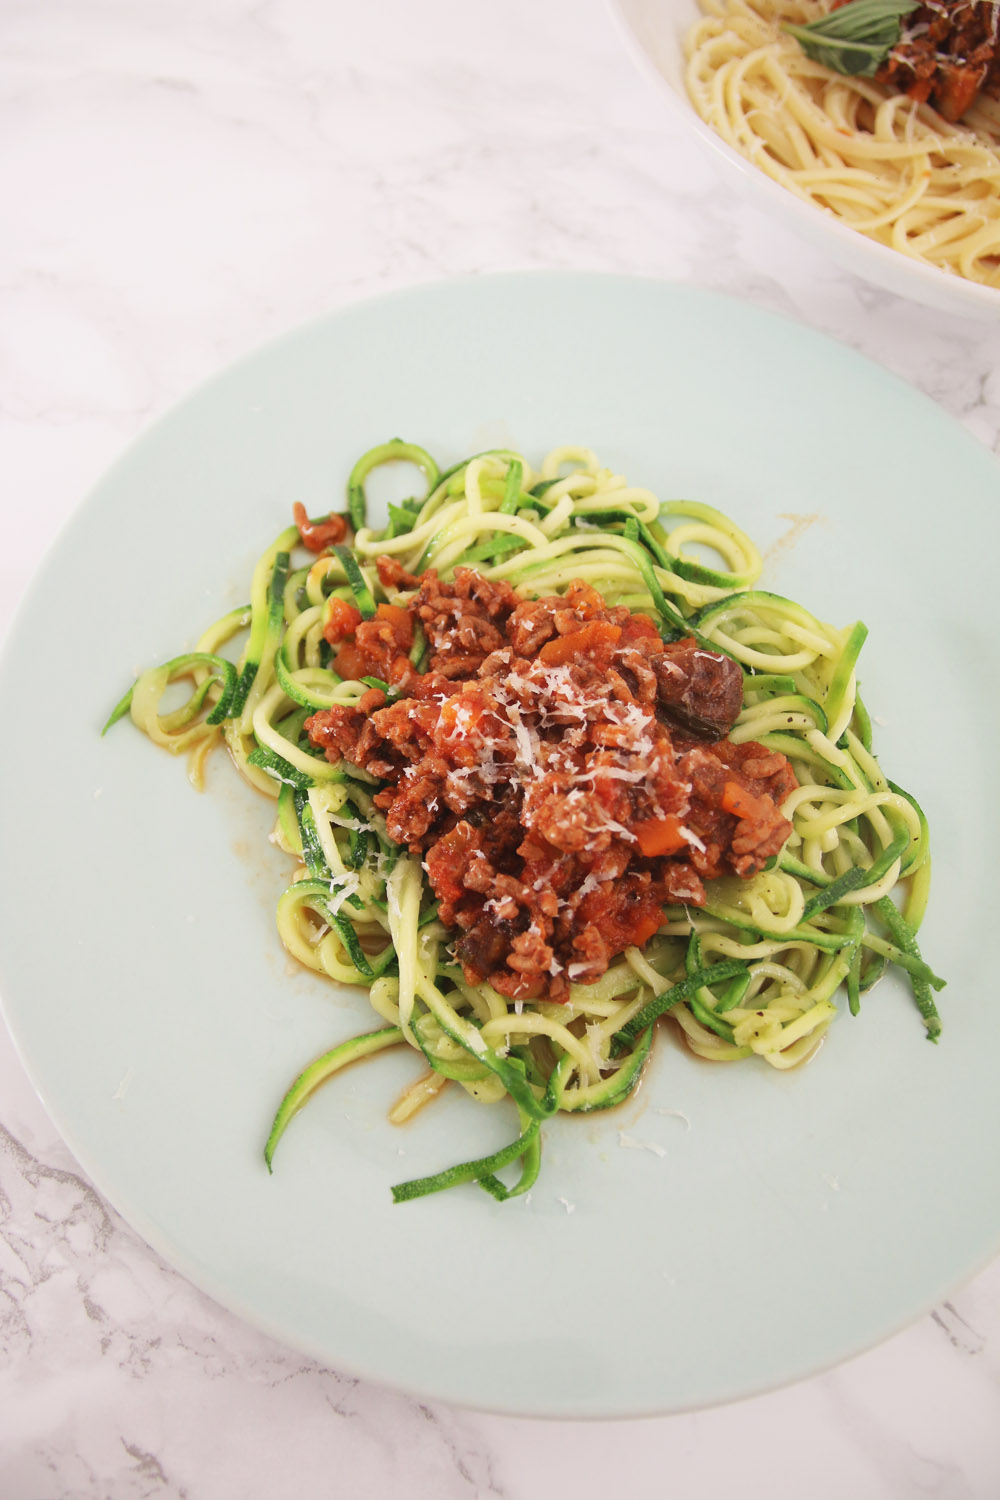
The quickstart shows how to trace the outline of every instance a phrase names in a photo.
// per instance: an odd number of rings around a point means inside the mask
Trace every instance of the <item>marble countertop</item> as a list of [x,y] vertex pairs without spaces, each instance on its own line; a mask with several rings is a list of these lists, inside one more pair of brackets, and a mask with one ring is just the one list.
[[[62,523],[128,440],[201,378],[285,327],[377,291],[469,272],[557,266],[638,273],[720,289],[833,334],[922,389],[988,447],[1000,449],[1000,322],[975,324],[911,305],[851,277],[719,186],[710,160],[634,68],[602,0],[423,0],[348,4],[346,0],[7,0],[0,13],[0,563],[0,632]],[[895,1339],[838,1370],[774,1394],[709,1412],[627,1423],[532,1423],[433,1406],[358,1381],[282,1348],[212,1303],[160,1260],[90,1187],[31,1089],[7,1035],[0,1029],[0,1495],[6,1500],[270,1497],[293,1493],[533,1499],[561,1491],[589,1500],[613,1484],[632,1497],[852,1500],[995,1500],[1000,1493],[1000,1262]]]

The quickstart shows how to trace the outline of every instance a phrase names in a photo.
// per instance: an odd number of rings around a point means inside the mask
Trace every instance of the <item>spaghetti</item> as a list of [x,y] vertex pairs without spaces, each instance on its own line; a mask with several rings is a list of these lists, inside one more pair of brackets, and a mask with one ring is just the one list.
[[[866,627],[832,628],[783,597],[754,588],[761,564],[753,543],[721,512],[691,501],[666,502],[606,470],[586,448],[555,449],[536,474],[522,455],[500,450],[479,455],[443,473],[420,448],[392,442],[359,460],[349,485],[350,548],[331,519],[284,530],[256,565],[248,607],[231,611],[205,633],[195,651],[141,675],[108,722],[128,714],[160,746],[190,755],[190,776],[200,786],[206,754],[223,741],[246,779],[277,802],[274,841],[298,862],[295,877],[278,902],[278,930],[288,951],[307,968],[342,984],[365,986],[381,1026],[332,1049],[298,1076],[279,1107],[265,1150],[268,1166],[287,1124],[313,1091],[346,1064],[399,1044],[416,1049],[427,1069],[390,1111],[401,1122],[452,1083],[484,1103],[511,1098],[521,1121],[517,1139],[498,1153],[392,1189],[397,1202],[472,1180],[499,1199],[528,1191],[540,1167],[540,1123],[556,1111],[588,1112],[620,1103],[638,1083],[659,1017],[669,1012],[697,1056],[717,1062],[755,1057],[784,1070],[812,1056],[836,1014],[835,993],[845,984],[851,1011],[891,964],[905,970],[930,1039],[941,1029],[932,992],[942,986],[916,947],[931,876],[926,822],[916,802],[881,773],[855,674]],[[437,756],[436,787],[444,794],[454,767],[475,779],[477,761],[442,760],[434,733],[455,727],[475,704],[479,719],[509,713],[505,743],[492,730],[479,812],[518,807],[535,873],[548,869],[551,890],[509,878],[448,885],[434,854],[466,822],[446,811],[435,833],[430,792],[409,798],[404,825],[398,822],[408,774],[425,775]],[[715,742],[725,730],[685,698],[680,730],[653,722],[664,700],[641,686],[648,663],[675,674],[690,652],[736,677],[735,723],[717,748],[697,749],[699,732]],[[559,831],[542,836],[524,808],[532,785],[554,768],[572,791],[606,777],[600,837],[559,848]],[[627,853],[607,878],[640,894],[635,927],[608,916],[603,929],[619,936],[572,966],[573,923],[554,920],[560,907],[579,913],[615,838]],[[422,466],[428,496],[391,508],[388,528],[366,527],[364,478],[376,464],[403,457]],[[537,729],[569,704],[587,663],[604,674],[616,713],[581,703],[576,758],[555,760],[561,735]],[[520,933],[539,910],[552,913],[539,961],[503,968],[503,958],[527,947],[468,945],[485,916]],[[440,631],[435,614],[476,589],[517,623],[502,645],[460,616],[452,638]],[[718,773],[699,810],[691,765],[711,762]],[[424,761],[399,749],[409,714],[417,713]],[[193,685],[184,705],[160,713],[164,689],[182,679]],[[331,546],[293,566],[302,537],[314,544],[326,524]],[[668,813],[654,801],[683,773],[691,779]],[[459,640],[482,649],[456,668],[447,651]],[[220,653],[244,629],[250,630],[238,665]],[[538,699],[531,700],[531,661],[510,654],[536,650]],[[521,1174],[511,1187],[496,1174],[516,1162]],[[378,659],[385,677],[364,671]]]
[[829,212],[854,229],[913,258],[988,286],[1000,288],[1000,108],[983,94],[959,124],[952,124],[928,106],[862,76],[845,76],[810,58],[782,26],[803,24],[823,14],[825,9],[801,0],[700,0],[704,14],[687,35],[687,89],[698,114],[729,144],[784,187]]

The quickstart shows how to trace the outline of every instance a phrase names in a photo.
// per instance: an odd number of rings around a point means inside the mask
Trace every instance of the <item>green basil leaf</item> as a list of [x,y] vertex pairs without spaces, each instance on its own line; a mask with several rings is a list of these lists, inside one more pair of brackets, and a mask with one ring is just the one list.
[[844,75],[872,77],[885,62],[900,38],[902,17],[916,9],[920,0],[853,0],[803,26],[785,24],[782,29],[797,40],[805,53],[813,60]]

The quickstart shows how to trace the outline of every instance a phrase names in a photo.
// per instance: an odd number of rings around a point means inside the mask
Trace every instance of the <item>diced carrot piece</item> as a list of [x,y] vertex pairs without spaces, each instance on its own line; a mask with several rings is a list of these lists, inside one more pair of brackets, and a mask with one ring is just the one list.
[[328,618],[323,632],[326,640],[332,645],[353,634],[363,619],[359,610],[345,599],[335,595],[330,598],[328,606]]
[[741,819],[762,818],[771,810],[768,801],[752,793],[735,782],[725,782],[721,803],[723,810]]
[[377,618],[390,622],[396,627],[408,631],[413,631],[409,613],[405,608],[385,603],[379,603],[376,610]]
[[652,912],[637,920],[632,930],[631,941],[637,946],[641,947],[657,932],[663,921],[663,915],[659,912]]
[[680,820],[674,815],[669,814],[661,819],[651,819],[634,825],[632,830],[635,834],[641,853],[648,858],[676,853],[686,844]]
[[348,641],[343,643],[333,660],[333,669],[343,680],[354,680],[359,679],[370,671],[370,664],[366,654],[354,642]]
[[486,713],[485,704],[459,692],[446,699],[441,707],[439,717],[439,728],[446,734],[450,736],[456,733],[466,735],[477,728]]
[[648,616],[633,614],[625,624],[624,629],[624,638],[627,643],[645,638],[660,642],[660,636],[653,621]]
[[[407,653],[413,642],[413,623],[409,612],[404,608],[380,602],[377,607],[373,623],[375,629],[373,633],[383,642],[387,640],[386,631],[387,627],[397,648]],[[366,637],[367,631],[362,631],[362,637]]]
[[621,635],[621,627],[605,621],[593,621],[585,624],[578,630],[547,642],[541,649],[540,659],[549,665],[562,665],[572,660],[577,654],[591,650],[602,645],[616,645]]

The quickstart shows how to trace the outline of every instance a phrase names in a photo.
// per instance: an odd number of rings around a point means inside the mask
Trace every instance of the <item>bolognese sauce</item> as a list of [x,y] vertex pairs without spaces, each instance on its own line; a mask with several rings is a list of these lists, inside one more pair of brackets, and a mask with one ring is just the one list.
[[[739,664],[689,638],[666,644],[649,617],[607,605],[595,590],[577,581],[561,596],[523,600],[506,584],[464,567],[447,583],[432,570],[414,577],[387,556],[377,559],[381,582],[399,603],[381,603],[370,620],[341,598],[332,600],[325,632],[339,676],[382,680],[354,705],[316,712],[305,724],[310,739],[332,762],[344,757],[385,783],[374,797],[392,839],[420,857],[445,925],[458,930],[454,951],[470,984],[486,981],[511,1000],[566,1000],[570,984],[594,982],[627,946],[646,943],[662,924],[664,904],[704,905],[706,881],[723,875],[752,876],[779,852],[791,829],[779,808],[797,782],[787,759],[757,743],[734,744],[727,738],[743,703]],[[414,642],[427,642],[417,669]]]

